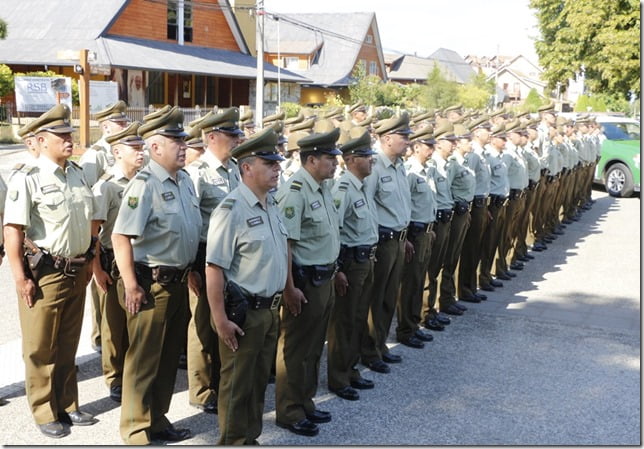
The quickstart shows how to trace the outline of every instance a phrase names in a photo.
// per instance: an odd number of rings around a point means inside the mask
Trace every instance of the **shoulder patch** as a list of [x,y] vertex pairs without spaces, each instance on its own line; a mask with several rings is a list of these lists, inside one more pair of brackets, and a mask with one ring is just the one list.
[[232,210],[233,206],[236,201],[236,199],[232,198],[227,198],[221,203],[220,208],[223,209]]
[[294,181],[291,183],[290,190],[295,191],[300,191],[302,187],[302,183],[298,181]]
[[295,215],[295,208],[290,206],[284,208],[284,216],[288,219],[292,219]]
[[336,208],[339,208],[341,204],[341,199],[337,198],[338,199],[334,199],[334,204]]

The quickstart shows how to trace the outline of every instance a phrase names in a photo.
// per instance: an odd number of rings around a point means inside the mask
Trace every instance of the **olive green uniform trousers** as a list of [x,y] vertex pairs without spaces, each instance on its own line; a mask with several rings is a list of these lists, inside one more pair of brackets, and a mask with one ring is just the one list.
[[460,215],[455,212],[452,219],[446,251],[441,274],[439,302],[439,308],[443,310],[456,303],[456,271],[466,234],[470,224],[470,212],[468,211]]
[[464,240],[459,261],[458,280],[457,291],[459,298],[468,298],[473,296],[477,291],[477,270],[481,256],[482,240],[485,230],[488,224],[488,217],[487,198],[480,207],[473,206],[470,215],[470,225]]
[[427,321],[433,319],[438,313],[436,306],[436,301],[438,293],[438,277],[444,261],[450,233],[451,224],[451,220],[446,222],[441,221],[437,221],[434,226],[434,232],[435,236],[427,268],[427,278],[429,286],[427,301],[423,309],[423,320]]
[[327,369],[328,385],[329,389],[340,389],[350,385],[351,380],[358,380],[361,376],[356,367],[360,357],[360,345],[361,339],[368,330],[369,297],[365,294],[371,287],[374,280],[374,262],[370,260],[360,263],[355,260],[344,260],[342,270],[345,275],[349,284],[345,296],[336,295],[329,322],[327,334],[328,345],[327,350],[328,360]]
[[118,295],[117,280],[113,280],[112,284],[108,286],[107,292],[102,292],[99,287],[99,293],[102,297],[101,302],[104,307],[102,314],[101,330],[102,346],[102,366],[104,378],[108,387],[122,386],[123,369],[125,356],[128,346],[127,319],[125,310],[121,307]]
[[312,413],[316,409],[313,399],[316,395],[319,375],[319,366],[327,331],[327,326],[334,301],[335,293],[333,278],[316,287],[308,279],[302,290],[308,302],[302,305],[301,313],[297,316],[293,316],[286,307],[282,307],[280,331],[278,342],[276,370],[276,421],[285,424],[293,424],[305,418],[307,413]]
[[490,220],[483,237],[481,253],[481,258],[479,272],[479,286],[489,286],[492,279],[491,270],[500,237],[504,219],[506,206],[489,203],[488,209]]
[[219,340],[219,352],[221,359],[221,376],[218,399],[218,414],[220,438],[218,444],[223,445],[253,445],[261,433],[265,393],[275,352],[279,328],[279,317],[277,309],[264,308],[255,310],[249,309],[243,326],[244,336],[237,335],[238,349],[234,352]]
[[[174,388],[180,354],[186,338],[188,316],[187,297],[187,286],[182,283],[172,283],[164,285],[142,277],[137,280],[146,294],[147,304],[142,304],[139,313],[133,315],[126,311],[129,342],[124,364],[120,427],[120,434],[125,444],[144,445],[150,443],[150,434],[160,432],[169,427],[170,423],[165,415],[169,409]],[[123,282],[118,280],[119,301],[125,311],[125,292]]]
[[81,269],[76,277],[71,278],[49,265],[43,264],[35,293],[33,307],[29,309],[18,291],[19,314],[22,336],[22,350],[25,367],[25,381],[26,395],[35,422],[39,425],[57,421],[59,413],[75,411],[79,409],[75,359],[81,332],[86,291],[86,279],[88,267]]

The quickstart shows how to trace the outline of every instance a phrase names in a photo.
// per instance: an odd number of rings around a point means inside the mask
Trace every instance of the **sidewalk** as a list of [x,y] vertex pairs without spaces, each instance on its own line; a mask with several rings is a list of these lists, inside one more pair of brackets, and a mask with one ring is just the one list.
[[[444,332],[433,332],[435,340],[420,351],[396,344],[393,332],[389,340],[394,352],[403,356],[403,363],[391,366],[391,374],[380,374],[364,369],[362,374],[376,383],[375,390],[360,391],[360,401],[343,401],[326,389],[326,367],[324,354],[317,400],[321,409],[333,412],[333,422],[321,425],[320,434],[314,438],[299,437],[275,426],[274,386],[270,384],[266,396],[264,431],[258,442],[269,445],[640,445],[640,231],[639,198],[616,199],[595,191],[596,205],[552,244],[546,252],[538,253],[512,281],[504,282],[504,287],[488,294],[488,301],[469,305],[465,316],[455,317]],[[91,427],[74,427],[69,437],[55,441],[41,435],[33,423],[25,397],[15,294],[7,263],[0,266],[0,312],[5,318],[0,333],[0,395],[11,402],[0,409],[0,444],[122,445],[118,430],[120,406],[109,399],[101,374],[100,360],[89,346],[89,308],[86,312],[78,357],[81,408],[96,415],[100,422]],[[186,373],[180,370],[168,419],[181,427],[189,427],[195,436],[181,445],[215,445],[219,434],[216,416],[204,414],[188,405]]]

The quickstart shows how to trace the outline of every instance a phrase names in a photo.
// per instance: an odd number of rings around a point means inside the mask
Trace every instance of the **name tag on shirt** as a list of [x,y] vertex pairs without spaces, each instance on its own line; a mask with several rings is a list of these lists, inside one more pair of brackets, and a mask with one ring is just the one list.
[[54,184],[49,184],[51,185],[42,186],[41,188],[41,192],[44,194],[60,191],[59,187],[58,186]]
[[418,177],[417,180],[417,184],[420,184],[425,183],[425,180],[422,178]]
[[321,203],[317,200],[316,201],[310,204],[311,209],[314,210],[315,210],[321,207]]
[[249,227],[254,227],[260,225],[264,223],[262,218],[261,216],[258,216],[247,219],[246,221]]
[[390,182],[392,181],[392,177],[390,176],[384,176],[380,178],[381,182],[386,183],[386,182]]
[[226,185],[226,183],[225,179],[221,178],[215,178],[213,181],[213,185],[219,186],[224,185]]
[[446,178],[442,177],[440,177],[435,180],[438,182],[444,182]]
[[175,199],[174,193],[172,192],[164,192],[162,195],[162,196],[165,201],[169,201]]
[[362,207],[366,204],[364,200],[365,199],[358,199],[354,204],[355,207],[357,208]]

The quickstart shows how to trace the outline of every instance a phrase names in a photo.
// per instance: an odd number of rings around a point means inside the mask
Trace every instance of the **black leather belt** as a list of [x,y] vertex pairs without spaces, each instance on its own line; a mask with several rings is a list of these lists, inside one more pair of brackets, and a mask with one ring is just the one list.
[[248,302],[249,308],[255,310],[268,308],[274,310],[278,308],[280,304],[283,294],[284,293],[280,291],[269,297],[264,297],[256,295],[246,295]]
[[490,202],[488,203],[497,207],[501,207],[507,205],[509,201],[507,197],[500,195],[491,194],[489,197]]
[[438,210],[436,214],[437,221],[439,221],[443,223],[446,223],[451,221],[453,216],[453,209],[445,209],[441,210]]
[[189,274],[191,270],[190,266],[183,269],[167,266],[160,266],[150,267],[141,263],[135,263],[135,273],[145,278],[150,279],[161,284],[178,283],[186,283]]
[[539,181],[529,180],[528,190],[534,190],[538,187],[539,183]]
[[434,222],[427,223],[412,221],[410,221],[408,228],[410,234],[416,235],[420,233],[429,233],[433,230]]
[[522,189],[510,189],[509,198],[511,200],[519,199],[523,197],[525,193],[526,192]]
[[467,202],[468,201],[455,201],[453,210],[458,216],[463,215],[468,212],[471,211],[472,203],[471,201]]
[[377,248],[377,245],[361,245],[353,247],[349,247],[342,245],[340,251],[340,255],[339,259],[343,261],[348,259],[352,259],[359,263],[363,263],[369,260],[374,260]]
[[396,239],[402,241],[406,239],[407,233],[407,227],[400,231],[396,231],[389,228],[383,226],[379,226],[378,231],[379,237],[379,241],[387,241]]
[[82,268],[87,265],[89,259],[84,255],[68,258],[50,255],[51,254],[45,254],[43,261],[57,270],[62,270],[65,275],[69,277],[75,277]]
[[488,196],[482,195],[475,195],[472,202],[473,206],[478,208],[483,207],[487,204]]

